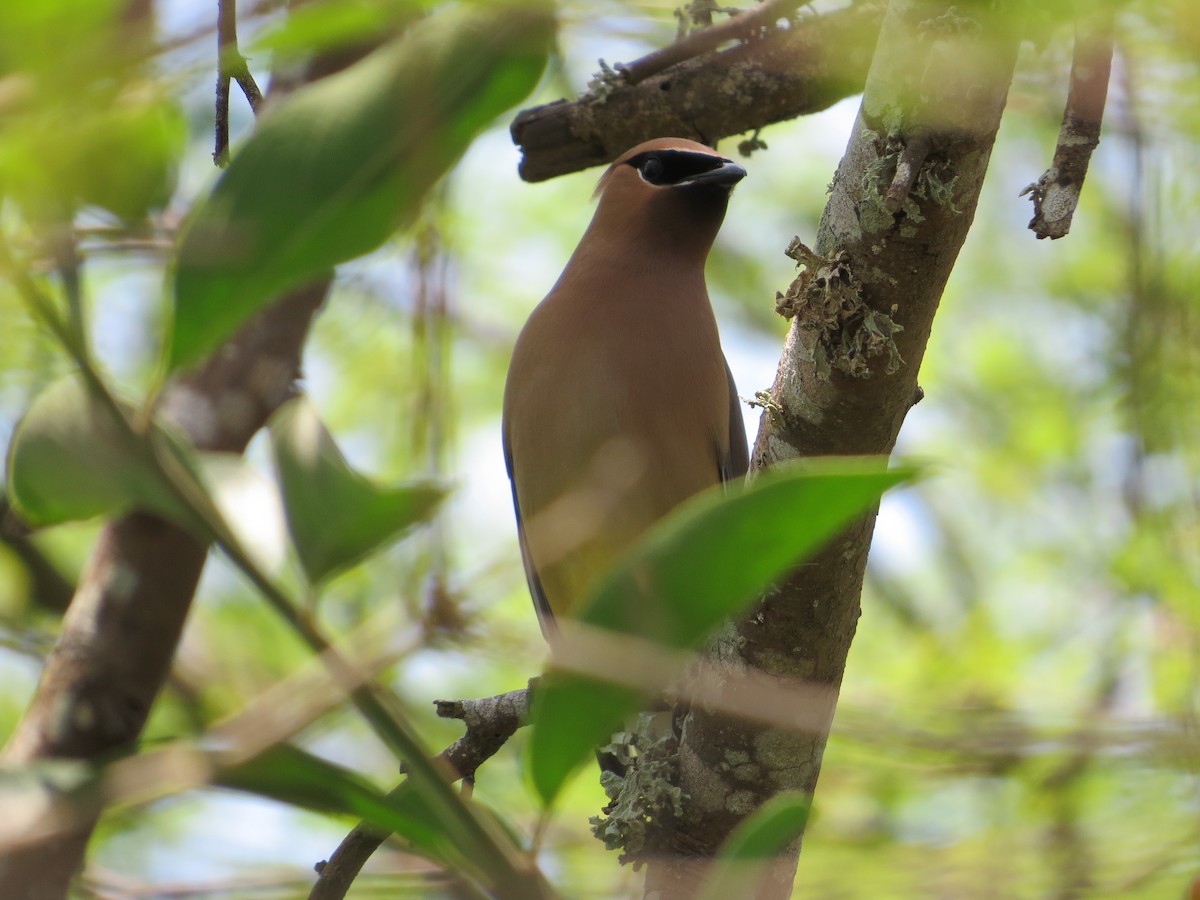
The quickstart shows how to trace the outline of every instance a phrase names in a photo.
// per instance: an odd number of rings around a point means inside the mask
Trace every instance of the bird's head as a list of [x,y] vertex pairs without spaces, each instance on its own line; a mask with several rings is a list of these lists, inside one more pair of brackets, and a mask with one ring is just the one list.
[[613,193],[634,193],[645,197],[672,195],[706,194],[727,198],[733,187],[747,174],[745,169],[705,145],[684,138],[662,138],[642,143],[628,150],[615,161],[600,179],[596,189],[597,196]]
[[706,252],[722,223],[731,190],[746,174],[745,169],[705,145],[682,138],[662,138],[636,145],[614,161],[597,184],[596,195],[600,198],[597,218],[610,219],[627,227],[641,227],[665,235],[680,231],[694,236]]

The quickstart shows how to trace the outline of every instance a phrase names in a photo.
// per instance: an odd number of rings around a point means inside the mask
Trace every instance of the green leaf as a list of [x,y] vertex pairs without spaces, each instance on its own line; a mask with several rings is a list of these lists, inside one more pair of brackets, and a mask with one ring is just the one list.
[[424,481],[390,488],[376,486],[350,468],[307,399],[297,398],[279,409],[269,425],[277,471],[283,491],[287,524],[309,582],[317,583],[361,559],[415,525],[429,519],[447,493],[443,487]]
[[[181,439],[155,424],[148,435],[134,437],[127,434],[109,408],[99,401],[78,376],[70,376],[46,388],[36,399],[15,430],[8,459],[9,495],[15,509],[30,525],[44,526],[121,512],[134,507],[156,512],[188,527],[194,520],[155,469],[151,452],[172,454],[178,464],[193,474],[197,471]],[[120,403],[128,415],[132,414],[132,405]]]
[[[879,462],[842,459],[806,462],[803,466],[770,470],[741,492],[708,491],[685,503],[655,527],[608,575],[582,612],[579,622],[616,637],[627,635],[672,649],[696,647],[717,624],[745,607],[782,574],[827,541],[856,516],[871,506],[887,488],[915,476],[913,468],[886,469]],[[532,779],[545,804],[551,802],[567,778],[628,715],[637,709],[639,692],[587,674],[563,670],[553,674],[535,696],[533,732],[528,747]],[[661,671],[641,686],[641,696],[663,689],[668,680]]]
[[784,793],[771,798],[736,828],[719,853],[713,873],[704,886],[697,900],[724,900],[729,897],[754,895],[751,888],[766,862],[780,854],[789,843],[803,833],[810,810],[809,798],[797,793]]
[[421,851],[441,861],[458,860],[453,841],[422,802],[417,791],[401,789],[386,795],[360,775],[287,744],[273,746],[245,763],[219,771],[215,780],[220,785],[316,811],[354,816],[372,825],[405,838]]
[[554,27],[548,3],[466,4],[432,14],[406,33],[346,70],[299,91],[268,110],[184,231],[174,271],[174,320],[168,343],[168,364],[172,368],[197,362],[253,314],[284,292],[380,245],[395,229],[413,217],[427,191],[450,168],[480,130],[533,89],[544,67]]
[[[457,821],[431,806],[420,788],[410,778],[386,794],[357,774],[289,744],[279,744],[243,763],[217,771],[216,784],[320,812],[354,816],[385,832],[396,834],[409,842],[415,850],[454,871],[466,873],[486,884],[507,884],[505,870],[487,854],[471,855],[470,849],[478,843],[471,836],[459,833]],[[477,806],[475,811],[512,835],[513,827],[485,806]]]

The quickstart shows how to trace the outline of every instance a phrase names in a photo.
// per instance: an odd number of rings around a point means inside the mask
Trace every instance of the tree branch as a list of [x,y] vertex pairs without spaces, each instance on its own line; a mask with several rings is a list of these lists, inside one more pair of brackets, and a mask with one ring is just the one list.
[[465,724],[465,734],[439,754],[437,760],[447,762],[464,780],[473,782],[477,769],[497,752],[518,728],[528,723],[530,694],[536,678],[529,687],[488,698],[470,700],[434,701],[438,717],[459,720]]
[[1021,195],[1031,194],[1035,215],[1028,226],[1040,239],[1058,239],[1068,234],[1092,154],[1099,142],[1113,55],[1113,24],[1111,8],[1102,4],[1086,18],[1077,23],[1069,90],[1062,123],[1052,164],[1035,183],[1022,190]]
[[[889,454],[916,393],[916,377],[942,290],[970,225],[1010,82],[1016,55],[1016,35],[979,6],[968,16],[941,2],[893,0],[889,7],[850,144],[835,177],[810,261],[830,269],[825,278],[802,273],[790,290],[792,322],[752,455],[756,472],[799,456]],[[825,729],[743,725],[720,710],[694,703],[683,724],[680,750],[681,784],[685,798],[682,816],[667,825],[672,856],[650,863],[645,891],[666,898],[693,896],[713,855],[744,816],[781,790],[813,794],[826,741]],[[745,668],[770,675],[801,677],[838,691],[860,609],[859,600],[875,514],[860,519],[764,598],[760,606],[717,638],[708,657],[713,667],[735,673]],[[769,866],[755,896],[771,899],[790,895],[800,840]],[[904,155],[917,136],[926,149]],[[727,760],[737,757],[750,763],[732,770]],[[889,190],[899,209],[889,210]]]
[[[466,727],[464,735],[436,756],[435,763],[448,763],[467,784],[473,783],[477,769],[503,746],[516,730],[528,722],[530,687],[491,697],[473,700],[434,701],[438,717],[462,720]],[[368,859],[388,839],[388,835],[361,822],[345,838],[328,860],[317,864],[318,878],[309,895],[309,900],[342,900]]]
[[[862,89],[885,4],[880,0],[863,0],[843,10],[807,18],[789,28],[772,31],[764,37],[708,56],[686,59],[658,72],[657,53],[615,70],[635,71],[636,82],[619,76],[573,102],[562,101],[520,112],[511,125],[512,140],[522,149],[521,178],[535,182],[608,162],[640,141],[667,135],[692,138],[711,144],[722,138],[823,109]],[[755,28],[774,22],[791,3],[767,3],[750,15]],[[748,26],[741,15],[712,28],[719,29]],[[695,34],[698,47],[701,36],[714,29],[705,29]]]
[[696,30],[672,44],[626,64],[618,64],[614,67],[626,83],[633,85],[676,64],[717,49],[721,44],[734,40],[748,40],[759,35],[762,30],[774,27],[779,20],[790,16],[804,0],[766,0],[752,9],[737,14],[721,23]]

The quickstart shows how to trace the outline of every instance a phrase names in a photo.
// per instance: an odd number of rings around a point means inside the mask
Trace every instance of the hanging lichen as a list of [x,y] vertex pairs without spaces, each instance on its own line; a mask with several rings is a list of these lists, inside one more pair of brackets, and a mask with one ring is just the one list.
[[606,849],[621,849],[620,862],[640,866],[644,858],[654,855],[655,823],[661,823],[666,816],[675,817],[681,814],[683,794],[677,783],[677,760],[678,738],[672,731],[658,738],[651,737],[656,730],[656,715],[648,713],[639,714],[635,730],[614,734],[610,743],[600,749],[599,754],[605,759],[607,768],[601,775],[601,784],[610,801],[600,815],[589,819],[594,835],[604,842]]

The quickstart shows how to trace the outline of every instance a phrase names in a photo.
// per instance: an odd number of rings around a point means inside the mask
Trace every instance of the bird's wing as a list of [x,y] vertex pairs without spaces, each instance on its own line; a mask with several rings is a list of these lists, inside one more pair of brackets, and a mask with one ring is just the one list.
[[722,482],[728,482],[745,477],[749,467],[749,454],[740,401],[732,373],[726,360],[725,365],[729,394],[729,436],[727,452],[721,453],[719,461],[720,475]]
[[554,616],[531,558],[526,537],[524,525],[513,474],[512,455],[507,429],[505,427],[502,436],[504,458],[511,488],[521,554],[528,585],[543,634],[548,640],[554,627]]

